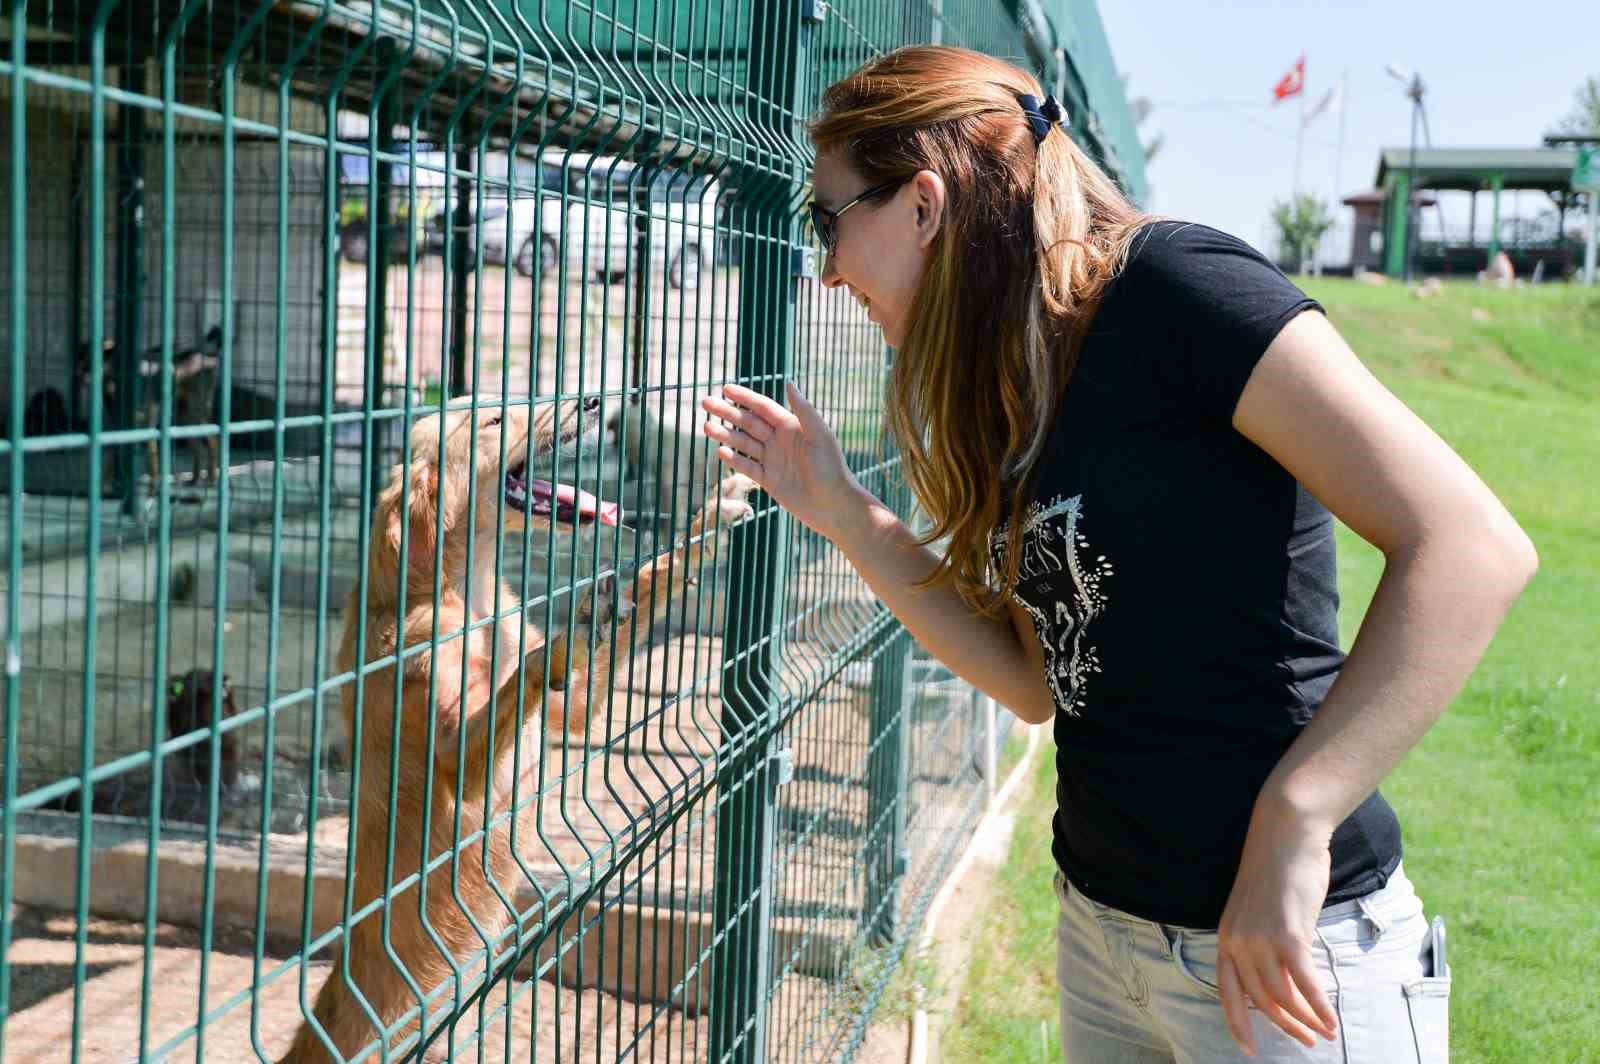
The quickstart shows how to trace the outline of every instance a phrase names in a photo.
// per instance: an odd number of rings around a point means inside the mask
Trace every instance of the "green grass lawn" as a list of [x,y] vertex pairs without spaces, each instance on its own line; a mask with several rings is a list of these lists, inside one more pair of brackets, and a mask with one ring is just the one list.
[[[1541,567],[1455,705],[1383,787],[1404,822],[1406,867],[1430,911],[1446,914],[1453,948],[1452,1059],[1459,1062],[1600,1062],[1600,760],[1600,338],[1600,293],[1562,286],[1506,291],[1451,284],[1436,299],[1420,300],[1399,284],[1377,287],[1329,279],[1304,284],[1367,364],[1471,464],[1514,513],[1540,550]],[[1053,807],[1053,766],[1045,759],[980,933],[984,942],[945,1040],[947,1060],[1017,1062],[1058,1059],[1048,821]],[[1352,640],[1381,572],[1381,555],[1342,527],[1339,540],[1343,639]]]

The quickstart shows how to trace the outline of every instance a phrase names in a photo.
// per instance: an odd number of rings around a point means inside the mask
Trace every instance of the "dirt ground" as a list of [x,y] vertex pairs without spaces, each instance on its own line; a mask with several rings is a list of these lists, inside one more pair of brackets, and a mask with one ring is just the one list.
[[[197,930],[161,924],[154,929],[148,1009],[150,1047],[171,1047],[150,1061],[203,1061],[207,1064],[242,1064],[274,1059],[286,1049],[300,1020],[300,965],[284,965],[285,949],[267,949],[258,976],[249,934],[219,927],[206,954]],[[577,990],[541,980],[517,982],[509,1014],[501,991],[486,1010],[481,1060],[511,1059],[560,1062],[605,1061],[700,1062],[706,1058],[709,1019],[646,1003],[633,1003],[596,990]],[[76,952],[73,917],[15,906],[11,963],[11,1015],[5,1027],[6,1063],[49,1064],[71,1060]],[[84,953],[84,989],[79,1006],[80,1060],[87,1064],[118,1064],[139,1059],[140,991],[143,983],[144,927],[137,923],[96,919],[88,923]],[[904,1059],[905,1032],[900,1024],[871,1029],[856,1059],[864,1064],[897,1064]],[[775,1016],[795,1016],[797,1003],[814,1000],[827,988],[819,980],[792,975],[781,986],[772,1007]],[[815,1039],[815,1025],[794,1024],[788,1034],[798,1044],[769,1046],[769,1057],[806,1061],[832,1059],[821,1046],[804,1053],[805,1042]],[[476,1012],[464,1022],[455,1060],[479,1061]],[[305,1001],[311,1001],[333,966],[325,959],[305,965]],[[206,963],[205,1036],[203,1048],[195,1036],[202,958]],[[786,1033],[775,1023],[773,1036]]]
[[[245,933],[219,928],[209,954],[202,952],[199,931],[163,924],[156,927],[152,961],[149,1044],[154,1048],[182,1038],[169,1054],[151,1059],[177,1061],[201,1059],[208,1064],[234,1064],[275,1058],[286,1049],[301,1018],[299,999],[300,966],[293,964],[266,983],[283,965],[283,951],[269,951],[263,962],[254,1011],[248,993],[257,983],[251,938]],[[527,1059],[534,1045],[539,1060],[624,1059],[623,1049],[641,1059],[690,1061],[704,1058],[705,1022],[667,1009],[650,1025],[656,1006],[632,1004],[607,994],[536,981],[519,983],[511,1012],[485,1024],[484,1057],[502,1060],[508,1042],[514,1059]],[[70,1059],[75,947],[72,917],[18,908],[12,950],[12,1015],[6,1025],[6,1061],[45,1063]],[[93,920],[89,926],[84,957],[86,980],[81,1001],[82,1061],[119,1062],[138,1058],[144,927],[123,921]],[[200,963],[207,960],[205,1009],[210,1015],[202,1051],[193,1031],[199,1011]],[[317,959],[305,967],[306,1001],[312,1001],[332,963]],[[456,1060],[478,1060],[476,1046],[456,1052]],[[463,1037],[476,1034],[476,1015],[464,1025]],[[491,1015],[506,1002],[501,993],[487,1012]]]

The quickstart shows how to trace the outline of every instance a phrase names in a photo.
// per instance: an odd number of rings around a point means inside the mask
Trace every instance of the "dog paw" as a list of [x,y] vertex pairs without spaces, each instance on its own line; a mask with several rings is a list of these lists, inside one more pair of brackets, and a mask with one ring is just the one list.
[[716,506],[722,524],[730,524],[751,516],[755,513],[747,500],[750,493],[757,489],[758,485],[753,479],[743,474],[734,474],[725,478],[719,483],[717,495],[707,501],[707,507]]
[[750,477],[743,474],[736,473],[730,475],[719,482],[718,489],[718,497],[725,499],[736,499],[741,501],[747,498],[749,494],[757,489],[759,485]]
[[599,577],[587,591],[578,608],[578,620],[594,629],[609,625],[614,618],[621,622],[631,617],[635,603],[628,597],[620,593],[615,572]]

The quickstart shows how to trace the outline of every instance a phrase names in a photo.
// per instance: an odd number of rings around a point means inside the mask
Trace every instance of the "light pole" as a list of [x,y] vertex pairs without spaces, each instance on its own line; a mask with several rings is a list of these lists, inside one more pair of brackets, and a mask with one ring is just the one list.
[[1425,87],[1419,74],[1391,63],[1385,68],[1388,74],[1406,86],[1406,94],[1413,102],[1410,133],[1410,149],[1405,210],[1406,227],[1403,260],[1404,279],[1408,284],[1412,277],[1412,250],[1415,242],[1416,214],[1414,208],[1417,198],[1415,178],[1418,121],[1422,118],[1423,98]]

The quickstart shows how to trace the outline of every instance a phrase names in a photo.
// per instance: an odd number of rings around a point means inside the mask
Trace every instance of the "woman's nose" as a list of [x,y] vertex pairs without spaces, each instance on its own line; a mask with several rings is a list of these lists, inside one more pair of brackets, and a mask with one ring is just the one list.
[[834,256],[831,252],[823,251],[823,266],[819,276],[821,284],[828,288],[838,287],[844,283],[835,266]]

